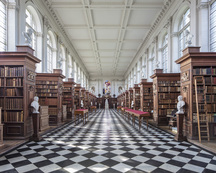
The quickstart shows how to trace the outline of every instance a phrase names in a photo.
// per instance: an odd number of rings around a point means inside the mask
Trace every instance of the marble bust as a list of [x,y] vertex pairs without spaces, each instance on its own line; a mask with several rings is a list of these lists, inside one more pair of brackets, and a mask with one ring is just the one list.
[[131,108],[135,107],[134,106],[134,101],[132,101],[131,104]]
[[183,102],[183,98],[180,94],[178,97],[177,110],[179,110],[175,113],[180,114],[184,114],[184,112],[183,108],[185,104],[184,100]]
[[83,100],[81,100],[81,108],[83,108],[84,107]]
[[39,106],[40,106],[38,102],[39,100],[40,99],[36,96],[35,95],[34,100],[31,104],[31,105],[33,108],[32,114],[33,113],[39,113],[39,112],[38,109],[39,111]]

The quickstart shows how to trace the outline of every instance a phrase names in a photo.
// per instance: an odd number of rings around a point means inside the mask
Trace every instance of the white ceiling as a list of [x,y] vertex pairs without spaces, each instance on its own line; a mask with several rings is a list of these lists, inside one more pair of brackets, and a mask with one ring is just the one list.
[[110,76],[124,76],[129,66],[144,40],[150,30],[151,27],[161,11],[164,4],[164,0],[50,0],[51,6],[59,20],[65,31],[88,71],[91,79],[99,76],[105,77]]

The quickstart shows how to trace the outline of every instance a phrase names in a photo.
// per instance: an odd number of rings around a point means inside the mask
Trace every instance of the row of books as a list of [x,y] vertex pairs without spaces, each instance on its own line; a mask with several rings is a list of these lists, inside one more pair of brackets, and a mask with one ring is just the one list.
[[171,100],[176,99],[177,99],[177,98],[179,95],[179,93],[158,93],[158,98],[161,99],[173,99]]
[[[200,114],[202,118],[203,116],[204,118],[200,120],[207,120],[209,122],[216,122],[216,118],[214,117],[216,117],[216,113],[210,114],[208,112],[207,116],[204,114]],[[197,123],[197,113],[193,113],[193,123]]]
[[180,86],[180,81],[158,81],[158,86]]
[[159,92],[180,92],[181,88],[179,87],[173,87],[170,86],[166,87],[160,87],[158,88]]
[[216,93],[216,86],[206,86],[206,89],[207,93]]
[[153,92],[153,88],[151,87],[152,88],[148,88],[144,87],[143,89],[143,93],[152,93]]
[[147,95],[142,98],[145,100],[152,100],[153,98],[153,96],[147,96]]
[[58,89],[58,86],[56,85],[36,85],[36,88],[39,89]]
[[166,116],[167,114],[167,109],[159,109],[158,112],[159,115],[157,116]]
[[157,102],[159,102],[159,104],[175,104],[176,103],[177,105],[178,100],[177,102],[177,98],[176,100],[168,99],[161,99]]
[[5,67],[5,69],[4,76],[7,77],[23,77],[24,75],[24,68],[22,67]]
[[8,109],[12,109],[10,110],[17,109],[23,109],[23,99],[21,98],[7,98],[6,101],[5,108]]
[[4,98],[0,98],[0,108],[1,106],[4,110]]
[[168,109],[166,108],[171,109],[176,109],[177,105],[178,104],[171,104],[167,105],[158,105],[158,108],[161,109]]
[[37,84],[44,84],[42,85],[46,84],[49,84],[58,85],[58,81],[41,81],[37,80],[36,83]]
[[0,78],[0,87],[3,87],[4,85],[4,78]]
[[6,96],[23,96],[23,88],[7,88],[6,91]]
[[49,115],[58,115],[58,109],[56,108],[49,107],[48,111]]
[[57,97],[57,93],[38,93],[37,91],[37,96],[40,97]]
[[211,68],[212,67],[207,67],[205,68],[194,68],[193,70],[193,74],[196,75],[211,75],[211,74],[215,75],[216,73],[216,68],[215,67]]
[[4,88],[0,88],[0,96],[4,96]]
[[59,91],[56,89],[38,89],[37,87],[36,92],[39,93],[47,93],[48,92],[57,93]]
[[6,111],[5,113],[4,111],[4,122],[23,122],[23,111],[17,112],[10,112]]
[[6,80],[6,86],[15,86],[13,87],[18,86],[20,87],[23,86],[23,79],[21,78],[9,78],[7,79]]

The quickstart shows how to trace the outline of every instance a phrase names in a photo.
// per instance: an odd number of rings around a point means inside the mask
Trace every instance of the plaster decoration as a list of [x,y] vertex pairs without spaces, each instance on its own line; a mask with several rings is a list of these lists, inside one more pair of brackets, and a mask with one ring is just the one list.
[[171,35],[171,37],[178,37],[179,33],[177,32],[173,32]]
[[188,31],[190,30],[186,30],[185,33],[186,39],[186,43],[189,47],[190,46],[192,45],[192,41],[193,35]]
[[200,9],[204,9],[209,7],[210,3],[211,2],[202,2],[198,4],[197,8]]
[[155,65],[154,69],[159,69],[159,66],[160,62],[156,60],[153,61],[155,61],[154,65]]
[[27,45],[31,46],[32,42],[32,38],[33,30],[30,28],[28,28],[27,32],[22,32],[25,38],[25,44],[27,44]]
[[189,81],[189,71],[186,71],[182,73],[181,78],[181,82],[184,82]]
[[8,2],[7,7],[9,9],[16,9],[17,5],[16,7],[16,2]]
[[156,84],[153,84],[153,91],[156,92]]
[[48,18],[45,16],[44,17],[44,24],[47,28],[47,30],[50,30],[51,28]]

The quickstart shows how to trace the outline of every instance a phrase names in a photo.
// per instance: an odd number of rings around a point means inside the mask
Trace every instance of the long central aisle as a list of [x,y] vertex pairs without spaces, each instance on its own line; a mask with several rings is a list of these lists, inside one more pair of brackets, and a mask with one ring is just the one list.
[[177,142],[173,140],[173,136],[154,127],[149,127],[148,132],[144,123],[140,131],[138,130],[137,125],[135,128],[123,118],[121,114],[112,109],[110,110],[100,110],[90,116],[87,124],[83,126],[82,122],[75,126],[73,122],[43,136],[43,141],[37,142],[30,142],[14,151],[0,158],[0,172],[29,172],[33,173],[46,172],[77,172],[81,173],[102,172],[112,173],[119,172],[137,173],[144,172],[156,172],[160,173],[165,172],[212,172],[216,172],[216,156],[197,147],[186,142]]

